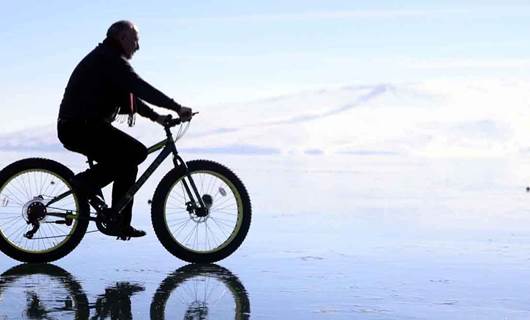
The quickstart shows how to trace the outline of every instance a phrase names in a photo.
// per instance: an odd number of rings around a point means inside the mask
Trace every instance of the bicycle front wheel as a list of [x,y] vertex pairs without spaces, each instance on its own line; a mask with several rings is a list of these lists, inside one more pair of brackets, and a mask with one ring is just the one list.
[[180,259],[194,263],[211,263],[225,258],[234,252],[241,244],[245,238],[251,222],[251,203],[245,187],[238,177],[230,170],[224,166],[213,161],[201,160],[187,162],[188,172],[193,180],[202,199],[208,208],[207,212],[202,212],[195,210],[186,190],[186,185],[190,187],[190,182],[183,167],[171,170],[162,180],[155,191],[152,204],[152,221],[155,232],[159,240],[167,250]]
[[[87,230],[89,210],[88,203],[73,192],[69,181],[73,174],[67,167],[55,161],[38,158],[29,158],[12,163],[0,172],[0,250],[12,258],[24,262],[49,262],[62,258],[74,249],[79,243]],[[60,195],[64,195],[61,199],[48,206],[49,201]]]

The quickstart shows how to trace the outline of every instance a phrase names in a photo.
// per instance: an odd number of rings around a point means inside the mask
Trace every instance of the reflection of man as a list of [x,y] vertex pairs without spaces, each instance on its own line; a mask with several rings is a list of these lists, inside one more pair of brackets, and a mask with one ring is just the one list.
[[95,305],[96,312],[92,319],[133,319],[131,309],[131,296],[138,292],[144,291],[144,287],[126,282],[120,282],[113,287],[105,289],[105,294],[99,297],[98,298]]
[[27,298],[26,296],[27,306],[27,316],[32,319],[46,319],[49,312],[43,307],[41,302],[38,296],[35,292],[29,291],[31,292],[26,292]]
[[[83,154],[97,162],[93,168],[76,175],[72,182],[74,187],[90,196],[114,180],[112,195],[112,205],[115,206],[135,182],[139,164],[144,161],[147,155],[147,148],[135,139],[111,125],[117,114],[129,114],[129,125],[133,125],[135,113],[163,124],[165,117],[158,114],[146,105],[143,101],[177,112],[182,119],[187,121],[191,116],[191,109],[180,105],[139,77],[128,62],[139,48],[138,30],[134,24],[128,21],[118,21],[108,29],[106,39],[87,55],[75,68],[68,82],[60,108],[58,120],[58,137],[65,147],[69,150]],[[123,211],[123,226],[116,234],[122,239],[144,236],[146,232],[130,227],[133,205],[132,200]]]

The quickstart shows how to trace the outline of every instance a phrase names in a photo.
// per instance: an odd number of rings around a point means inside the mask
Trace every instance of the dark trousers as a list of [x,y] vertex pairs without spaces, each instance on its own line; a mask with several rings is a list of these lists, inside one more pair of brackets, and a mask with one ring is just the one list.
[[[136,180],[139,165],[147,158],[147,149],[142,143],[125,133],[117,129],[110,124],[105,122],[66,121],[60,120],[58,124],[58,137],[66,149],[80,153],[97,162],[93,167],[76,175],[74,179],[88,188],[94,190],[100,189],[114,181],[112,192],[112,206],[115,207],[118,202],[126,193]],[[122,212],[125,226],[130,224],[132,217],[132,210],[133,202],[131,201]]]

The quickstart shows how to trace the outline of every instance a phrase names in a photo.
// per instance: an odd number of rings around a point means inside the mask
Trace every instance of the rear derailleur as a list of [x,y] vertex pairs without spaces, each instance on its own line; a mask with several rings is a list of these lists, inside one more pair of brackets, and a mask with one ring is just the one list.
[[28,225],[32,224],[32,228],[24,234],[24,237],[28,239],[32,239],[34,235],[38,230],[40,226],[40,222],[46,217],[47,211],[46,207],[43,203],[43,196],[36,196],[31,200],[26,203],[23,208],[23,213],[24,219]]

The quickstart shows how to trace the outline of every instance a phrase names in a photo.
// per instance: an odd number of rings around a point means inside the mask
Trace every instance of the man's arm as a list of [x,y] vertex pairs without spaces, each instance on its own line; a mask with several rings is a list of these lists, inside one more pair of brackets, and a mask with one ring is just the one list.
[[[141,100],[137,98],[135,98],[136,109],[138,114],[162,125],[164,125],[164,123],[167,119],[168,115],[161,115],[156,112]],[[190,120],[192,112],[190,108],[185,107],[181,107],[179,111],[179,115],[182,121],[186,121]]]
[[[180,110],[181,106],[173,100],[157,89],[152,86],[141,78],[134,70],[130,64],[124,58],[120,58],[114,62],[114,66],[110,71],[110,78],[114,85],[126,92],[131,92],[139,98],[151,104],[178,112]],[[137,111],[141,114],[139,110]]]
[[136,110],[138,114],[144,117],[146,117],[153,121],[157,121],[157,120],[160,115],[157,113],[151,108],[141,100],[136,97],[135,98],[135,102]]

